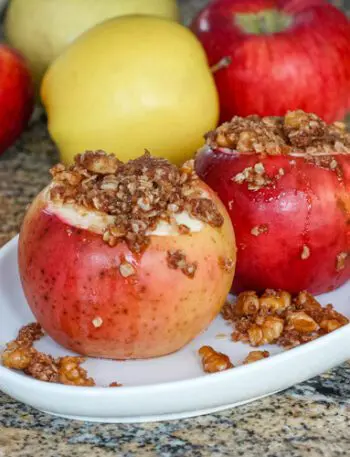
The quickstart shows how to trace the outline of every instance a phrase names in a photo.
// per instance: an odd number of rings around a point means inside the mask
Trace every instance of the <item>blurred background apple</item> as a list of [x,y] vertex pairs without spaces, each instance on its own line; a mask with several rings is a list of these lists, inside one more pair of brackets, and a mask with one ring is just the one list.
[[80,35],[95,25],[109,18],[130,14],[141,14],[154,15],[176,20],[178,16],[176,0],[36,0],[10,0],[5,22],[5,31],[8,42],[25,56],[29,63],[35,83],[39,84],[43,75],[50,63]]

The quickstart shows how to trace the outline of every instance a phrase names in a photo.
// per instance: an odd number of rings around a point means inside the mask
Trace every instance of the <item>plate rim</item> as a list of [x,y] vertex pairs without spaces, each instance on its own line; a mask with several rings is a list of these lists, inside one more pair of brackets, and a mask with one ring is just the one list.
[[[283,357],[288,364],[288,359],[295,358],[301,353],[310,352],[317,346],[327,345],[334,339],[341,338],[340,334],[350,335],[350,323],[332,332],[317,339],[289,350],[274,354],[270,357],[258,361],[253,364],[241,365],[236,366],[232,369],[220,372],[207,374],[191,378],[140,385],[126,385],[121,389],[113,389],[107,386],[97,386],[91,387],[63,385],[55,383],[44,382],[30,377],[14,370],[7,368],[0,364],[0,378],[10,378],[14,377],[19,384],[27,383],[34,388],[41,386],[43,393],[53,392],[70,394],[74,392],[75,396],[88,396],[122,396],[126,393],[144,394],[148,394],[155,389],[165,391],[169,390],[180,389],[185,385],[193,388],[192,384],[200,385],[200,387],[214,383],[219,379],[226,380],[233,376],[238,376],[243,370],[247,373],[253,373],[263,365],[273,365],[279,362]],[[0,248],[0,261],[18,242],[18,234]],[[342,287],[346,286],[349,281],[347,281]],[[349,349],[349,358],[350,356],[350,347]]]

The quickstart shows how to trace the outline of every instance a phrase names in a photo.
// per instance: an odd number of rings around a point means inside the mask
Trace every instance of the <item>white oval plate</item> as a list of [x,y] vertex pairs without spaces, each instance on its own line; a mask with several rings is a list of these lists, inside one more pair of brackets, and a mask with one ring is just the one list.
[[[0,389],[16,399],[48,413],[70,418],[101,422],[138,422],[177,419],[215,412],[246,403],[287,388],[323,372],[347,360],[350,356],[350,324],[322,338],[286,352],[275,346],[265,346],[273,356],[253,364],[240,366],[227,371],[208,375],[202,371],[197,352],[202,345],[209,345],[229,355],[234,365],[239,365],[252,348],[241,343],[234,343],[230,340],[231,326],[219,316],[205,332],[177,353],[156,359],[122,362],[89,358],[84,365],[99,387],[88,388],[67,386],[41,382],[15,371],[0,366]],[[4,348],[5,343],[15,338],[18,330],[24,325],[35,320],[25,300],[19,278],[17,262],[17,237],[0,250],[0,350]],[[350,281],[344,286],[334,292],[319,297],[322,304],[333,303],[340,312],[350,317]],[[36,344],[40,350],[56,356],[70,354],[47,336]],[[124,387],[112,388],[106,387],[113,381],[121,382]]]

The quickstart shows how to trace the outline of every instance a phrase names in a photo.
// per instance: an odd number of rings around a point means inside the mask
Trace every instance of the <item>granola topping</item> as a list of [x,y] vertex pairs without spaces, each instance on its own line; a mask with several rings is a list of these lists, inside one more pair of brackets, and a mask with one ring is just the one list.
[[255,291],[247,291],[239,294],[235,303],[226,303],[222,311],[223,318],[230,321],[234,324],[233,340],[246,342],[253,346],[260,346],[264,344],[278,344],[288,349],[315,339],[347,324],[349,320],[344,316],[336,311],[330,303],[324,307],[311,295],[307,292],[303,291],[293,298],[288,292],[268,289],[259,297]]
[[172,250],[167,252],[167,264],[170,269],[180,269],[182,272],[184,274],[190,278],[194,278],[198,266],[197,262],[188,262],[185,253],[181,250]]
[[261,224],[252,228],[250,233],[254,236],[257,237],[263,234],[268,233],[268,225],[266,224]]
[[54,180],[48,190],[49,198],[54,207],[63,209],[63,217],[76,217],[78,221],[77,225],[83,228],[95,228],[97,233],[101,233],[105,242],[112,247],[123,239],[133,252],[140,252],[148,247],[150,235],[159,231],[163,234],[165,226],[174,230],[170,233],[179,235],[188,233],[194,224],[194,230],[199,232],[203,223],[216,227],[221,227],[224,220],[218,209],[205,191],[201,189],[191,161],[179,168],[164,159],[153,157],[147,152],[138,159],[123,163],[113,155],[100,151],[88,152],[76,156],[74,165],[68,167],[58,164],[50,170]]
[[[285,117],[263,117],[252,115],[245,118],[234,116],[231,121],[223,124],[213,131],[209,132],[206,136],[207,145],[212,148],[222,148],[235,150],[241,153],[256,153],[264,155],[297,155],[301,153],[305,155],[316,156],[325,156],[350,153],[350,134],[346,132],[345,124],[338,122],[328,125],[315,114],[307,113],[301,110],[287,112]],[[338,165],[335,158],[331,157],[329,163],[330,169],[336,169]]]

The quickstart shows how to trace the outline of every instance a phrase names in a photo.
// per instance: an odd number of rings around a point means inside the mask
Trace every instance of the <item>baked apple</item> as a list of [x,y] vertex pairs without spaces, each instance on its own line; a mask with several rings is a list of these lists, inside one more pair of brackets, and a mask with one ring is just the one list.
[[267,288],[282,289],[294,293],[304,290],[317,294],[329,291],[338,287],[350,278],[350,137],[342,123],[328,125],[314,114],[307,114],[302,111],[289,112],[285,117],[268,117],[250,116],[246,118],[236,117],[207,135],[207,144],[197,155],[195,168],[199,176],[217,192],[228,209],[236,233],[238,262],[234,285],[234,292],[250,289],[261,291]]
[[234,234],[229,216],[215,193],[195,175],[191,162],[186,164],[181,169],[163,159],[155,158],[147,154],[133,161],[122,163],[115,156],[99,151],[76,156],[74,164],[68,168],[60,164],[51,169],[54,181],[35,198],[25,217],[19,240],[19,270],[26,298],[39,323],[54,340],[65,347],[84,355],[117,359],[144,358],[164,355],[179,349],[207,327],[220,310],[230,289],[234,275],[236,251]]

